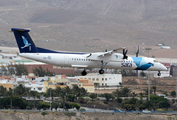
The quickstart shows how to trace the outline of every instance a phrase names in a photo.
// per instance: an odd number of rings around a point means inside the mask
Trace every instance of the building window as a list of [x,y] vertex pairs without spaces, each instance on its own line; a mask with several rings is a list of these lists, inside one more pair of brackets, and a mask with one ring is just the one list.
[[107,78],[104,79],[107,81]]
[[92,78],[93,82],[95,79],[96,78]]
[[99,81],[99,78],[96,78],[97,81]]
[[104,86],[103,82],[102,85],[103,86]]
[[90,91],[93,91],[93,88],[90,88]]
[[102,78],[102,81],[104,81],[104,78]]
[[78,85],[81,86],[81,84]]

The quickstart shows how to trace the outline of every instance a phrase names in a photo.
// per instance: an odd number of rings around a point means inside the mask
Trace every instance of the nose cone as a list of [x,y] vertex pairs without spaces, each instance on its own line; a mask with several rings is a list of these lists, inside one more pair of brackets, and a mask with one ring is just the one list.
[[162,63],[161,66],[161,71],[167,71],[168,70]]

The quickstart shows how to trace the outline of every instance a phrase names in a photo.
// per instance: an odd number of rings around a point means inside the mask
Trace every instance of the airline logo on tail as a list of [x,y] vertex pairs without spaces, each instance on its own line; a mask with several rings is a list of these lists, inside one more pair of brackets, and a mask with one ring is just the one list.
[[30,46],[32,44],[28,43],[27,39],[23,36],[22,37],[24,45],[24,46],[20,48],[23,49]]

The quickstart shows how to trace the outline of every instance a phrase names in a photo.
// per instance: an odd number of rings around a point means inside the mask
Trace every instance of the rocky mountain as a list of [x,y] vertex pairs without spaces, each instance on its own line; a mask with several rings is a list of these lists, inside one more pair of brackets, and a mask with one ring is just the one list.
[[80,0],[16,0],[12,2],[11,0],[0,0],[0,46],[17,46],[14,38],[13,34],[8,32],[13,27],[18,27],[31,28],[30,34],[37,46],[43,47],[47,47],[50,49],[64,50],[75,51],[101,51],[117,48],[122,46],[126,46],[131,54],[134,54],[136,45],[140,45],[141,49],[144,42],[144,47],[152,47],[160,43],[164,43],[165,45],[169,45],[176,49],[177,42],[176,38],[177,36],[176,32],[177,32],[176,22],[177,16],[177,3],[173,0],[159,0],[157,1],[151,0],[152,1],[144,0],[89,0],[86,1]]

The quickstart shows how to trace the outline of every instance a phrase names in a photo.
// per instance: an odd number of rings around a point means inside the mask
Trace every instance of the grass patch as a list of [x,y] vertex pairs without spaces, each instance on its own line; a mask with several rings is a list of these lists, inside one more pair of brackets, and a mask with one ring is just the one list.
[[108,104],[108,102],[106,101],[102,102],[105,104]]
[[65,112],[64,114],[67,116],[71,117],[72,116],[76,116],[76,113],[72,112]]
[[45,116],[46,114],[47,116],[47,112],[42,112],[41,115]]

